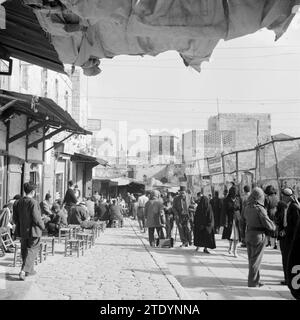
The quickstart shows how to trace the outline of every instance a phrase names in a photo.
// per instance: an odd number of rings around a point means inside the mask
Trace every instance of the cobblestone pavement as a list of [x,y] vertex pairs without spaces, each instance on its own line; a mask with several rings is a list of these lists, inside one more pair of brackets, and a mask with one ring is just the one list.
[[[227,254],[228,246],[228,241],[222,240],[220,235],[216,235],[216,241],[217,249],[210,250],[211,254],[206,254],[202,252],[203,248],[196,253],[194,246],[186,248],[180,248],[180,243],[177,241],[173,249],[163,249],[155,248],[153,251],[160,256],[173,276],[175,277],[191,299],[208,300],[228,299],[233,300],[238,299],[249,300],[247,299],[258,300],[276,299],[285,300],[294,299],[286,286],[280,285],[280,281],[283,280],[283,275],[280,251],[268,248],[265,249],[261,271],[261,280],[265,285],[260,288],[247,288],[247,281],[248,269],[247,250],[244,248],[239,248],[239,258],[235,258]],[[146,236],[142,234],[139,235],[146,241]]]
[[56,246],[56,256],[49,256],[46,261],[36,267],[38,274],[24,282],[17,281],[19,269],[11,267],[12,254],[0,259],[0,299],[91,299],[104,300],[109,299],[116,300],[127,299],[131,300],[138,299],[143,300],[148,299],[161,300],[168,299],[172,300],[185,299],[205,300],[220,299],[252,299],[256,300],[275,299],[293,299],[287,287],[278,285],[282,278],[281,256],[279,250],[266,249],[262,264],[261,277],[266,286],[259,288],[247,288],[247,281],[248,267],[246,249],[239,248],[239,258],[235,258],[227,254],[227,242],[223,240],[217,234],[217,249],[211,251],[210,256],[201,252],[195,253],[195,247],[179,248],[179,242],[171,249],[150,248],[147,239],[147,235],[139,231],[136,221],[127,220],[124,228],[107,228],[103,234],[98,238],[94,247],[86,251],[83,257],[64,257],[62,244]]
[[[8,274],[9,272],[6,290],[0,290],[0,298],[13,299],[19,298],[28,299],[95,299],[99,300],[111,299],[115,300],[128,299],[139,299],[143,300],[150,299],[180,299],[180,294],[160,267],[157,262],[147,250],[132,228],[128,219],[124,228],[107,228],[104,233],[97,240],[95,246],[85,251],[84,256],[63,257],[63,245],[57,245],[55,257],[49,256],[46,261],[36,267],[38,273],[24,282],[16,281],[19,268],[7,267]],[[20,292],[17,296],[13,292]],[[19,291],[23,287],[22,293]]]

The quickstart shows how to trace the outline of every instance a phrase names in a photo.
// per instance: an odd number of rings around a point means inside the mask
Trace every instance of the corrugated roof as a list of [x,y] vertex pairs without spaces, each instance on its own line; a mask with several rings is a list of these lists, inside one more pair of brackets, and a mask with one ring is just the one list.
[[5,7],[6,13],[6,29],[0,29],[0,46],[6,50],[10,56],[45,68],[53,70],[57,72],[64,73],[64,67],[58,56],[56,51],[50,42],[50,39],[41,27],[32,9],[24,5],[21,0],[15,0],[13,1],[7,1],[1,5]]
[[[20,114],[25,114],[34,120],[39,122],[43,121],[47,121],[47,125],[54,127],[63,127],[67,131],[73,132],[79,134],[92,134],[92,133],[80,127],[78,123],[73,119],[69,113],[64,110],[59,106],[52,100],[48,98],[36,97],[32,95],[3,90],[0,90],[0,118],[8,118],[11,114],[15,113]],[[8,103],[15,100],[16,101],[7,108],[4,106]],[[32,101],[36,99],[35,106],[32,106]]]

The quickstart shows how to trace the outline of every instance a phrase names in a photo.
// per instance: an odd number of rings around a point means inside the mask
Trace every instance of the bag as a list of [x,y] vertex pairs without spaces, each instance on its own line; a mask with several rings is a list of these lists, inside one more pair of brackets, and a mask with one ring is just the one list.
[[[157,240],[156,238],[156,247],[163,248],[172,248],[174,245],[174,239],[172,238],[162,239],[158,238]],[[163,226],[162,231],[164,233],[164,237],[166,234],[165,229]]]
[[159,237],[156,241],[156,247],[163,248],[172,248],[174,245],[174,240],[173,238],[163,239],[159,239]]

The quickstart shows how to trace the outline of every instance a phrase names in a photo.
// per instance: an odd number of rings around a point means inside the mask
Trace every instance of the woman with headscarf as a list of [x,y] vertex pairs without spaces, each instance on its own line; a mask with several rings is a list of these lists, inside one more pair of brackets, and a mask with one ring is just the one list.
[[228,253],[231,255],[233,252],[234,257],[238,257],[237,250],[238,242],[241,241],[240,222],[241,214],[241,210],[242,206],[240,197],[238,195],[237,187],[233,185],[229,190],[228,195],[224,200],[223,205],[223,209],[225,220],[224,231],[223,229],[222,239],[226,239],[229,240],[229,246]]
[[209,199],[205,196],[201,196],[197,206],[194,218],[194,244],[196,247],[196,251],[198,251],[200,247],[204,247],[203,252],[209,254],[208,248],[215,249],[216,247],[214,231],[214,217],[212,208],[209,202]]
[[272,221],[268,216],[267,212],[264,206],[264,202],[265,198],[263,190],[257,187],[252,190],[252,192],[248,199],[244,214],[242,218],[243,222],[246,226],[246,234],[245,239],[247,248],[248,256],[249,273],[248,274],[248,287],[260,287],[263,285],[260,281],[260,267],[263,255],[264,249],[266,245],[266,238],[265,231],[275,231],[276,228],[274,223]]

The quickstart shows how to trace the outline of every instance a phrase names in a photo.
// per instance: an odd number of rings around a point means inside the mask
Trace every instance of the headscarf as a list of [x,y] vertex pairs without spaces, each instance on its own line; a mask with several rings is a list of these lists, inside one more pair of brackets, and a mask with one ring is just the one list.
[[264,206],[264,201],[265,197],[264,192],[261,188],[257,187],[254,187],[247,201],[247,203],[248,205],[252,206],[258,203],[259,204],[263,206]]

